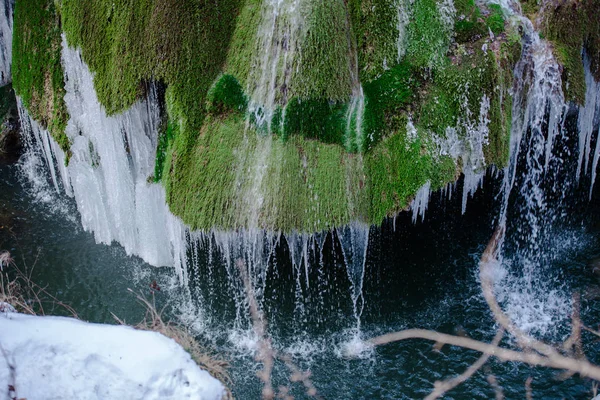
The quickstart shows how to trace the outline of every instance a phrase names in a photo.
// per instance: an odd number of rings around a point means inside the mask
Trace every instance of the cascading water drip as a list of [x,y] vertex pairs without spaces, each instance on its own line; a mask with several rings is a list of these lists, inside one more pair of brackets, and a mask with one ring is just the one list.
[[300,0],[269,0],[262,3],[262,19],[259,29],[257,43],[257,56],[248,81],[248,92],[250,96],[249,112],[254,118],[256,125],[260,128],[264,128],[270,133],[272,129],[271,125],[276,107],[286,105],[288,100],[287,92],[290,82],[293,63],[298,49],[298,39],[300,26],[299,13]]
[[338,229],[338,237],[340,242],[349,279],[351,283],[351,297],[353,304],[353,311],[356,322],[356,328],[360,330],[362,312],[364,308],[363,288],[365,273],[365,265],[366,263],[370,226],[356,222],[344,228]]

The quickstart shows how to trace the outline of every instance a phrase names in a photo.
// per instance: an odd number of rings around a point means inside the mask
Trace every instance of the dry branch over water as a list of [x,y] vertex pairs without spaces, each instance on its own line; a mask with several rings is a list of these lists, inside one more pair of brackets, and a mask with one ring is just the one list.
[[[540,366],[564,371],[564,377],[569,377],[575,374],[595,380],[600,382],[600,367],[589,362],[583,353],[581,341],[581,329],[587,329],[580,320],[578,294],[574,295],[572,318],[571,334],[561,347],[555,347],[536,339],[519,329],[501,308],[494,294],[491,268],[497,261],[497,251],[504,237],[505,226],[500,226],[496,230],[481,258],[479,266],[479,273],[483,295],[492,313],[495,320],[500,327],[497,335],[490,344],[469,338],[446,334],[428,330],[416,329],[409,329],[372,338],[368,342],[373,345],[378,346],[409,339],[422,339],[478,351],[483,355],[462,374],[456,377],[443,381],[436,382],[434,390],[426,399],[434,399],[442,396],[448,391],[464,382],[482,367],[491,356],[503,361],[512,361],[521,362],[534,366]],[[505,330],[515,338],[518,349],[503,348],[499,344]],[[496,392],[496,398],[502,398],[501,389],[494,377],[490,375],[487,380]],[[531,389],[529,380],[526,384],[526,390],[530,395]]]

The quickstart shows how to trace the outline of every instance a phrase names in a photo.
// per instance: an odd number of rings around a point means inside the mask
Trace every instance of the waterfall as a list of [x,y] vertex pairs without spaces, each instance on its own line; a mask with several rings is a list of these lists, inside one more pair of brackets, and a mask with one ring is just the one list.
[[364,140],[363,119],[365,108],[365,98],[362,85],[357,81],[351,101],[346,114],[346,135],[345,142],[346,149],[354,149],[359,152],[363,151]]
[[254,116],[257,126],[266,128],[269,133],[274,113],[277,106],[285,106],[288,100],[287,93],[291,76],[291,71],[298,45],[298,32],[300,28],[299,13],[300,0],[266,0],[262,6],[262,18],[258,32],[257,45],[257,55],[248,82],[248,91],[250,98],[249,111]]
[[[97,243],[110,244],[117,241],[130,254],[138,255],[153,266],[173,266],[185,290],[193,296],[181,302],[180,311],[186,323],[203,330],[212,323],[209,311],[216,307],[214,297],[219,293],[225,294],[234,305],[235,317],[233,327],[228,327],[229,337],[236,345],[252,347],[253,340],[243,277],[247,278],[260,307],[265,307],[265,290],[273,283],[275,249],[286,243],[293,267],[292,273],[295,284],[294,315],[300,325],[315,317],[308,315],[307,303],[311,298],[325,310],[324,299],[330,289],[323,253],[326,238],[338,239],[347,279],[332,285],[339,291],[349,290],[346,294],[351,303],[347,305],[353,312],[352,330],[358,332],[364,301],[363,294],[369,233],[369,225],[355,223],[334,233],[290,234],[285,237],[280,233],[266,231],[259,226],[262,186],[272,137],[258,139],[253,175],[255,179],[245,205],[251,227],[228,232],[219,231],[193,232],[168,211],[163,187],[150,182],[153,171],[160,118],[156,89],[150,85],[147,95],[122,114],[108,116],[98,100],[94,87],[93,77],[78,50],[69,48],[64,37],[62,54],[66,86],[65,100],[70,117],[65,131],[71,143],[69,160],[48,131],[30,117],[26,109],[21,105],[19,110],[23,123],[23,135],[27,150],[21,161],[21,171],[37,187],[32,192],[42,195],[47,202],[61,204],[59,195],[64,194],[74,199],[83,228],[93,234]],[[215,287],[212,275],[226,273],[227,287]],[[200,286],[207,286],[212,293],[202,297]],[[244,274],[240,270],[239,261],[243,262]],[[312,266],[314,260],[318,260],[317,267]],[[208,260],[201,256],[207,252]]]
[[[569,134],[564,126],[567,108],[563,94],[560,69],[549,44],[540,38],[528,19],[523,18],[521,22],[525,30],[523,54],[515,69],[513,112],[509,166],[504,170],[503,197],[498,224],[507,226],[507,232],[499,256],[500,261],[495,270],[495,289],[498,299],[518,327],[527,332],[543,335],[553,335],[560,326],[560,322],[569,315],[571,299],[567,289],[561,286],[559,277],[548,269],[552,251],[548,252],[543,244],[550,240],[552,226],[560,220],[562,203],[576,177],[567,169],[569,151],[559,151],[558,144]],[[517,216],[508,220],[508,214],[512,207],[516,208]],[[558,204],[550,204],[549,194],[560,199]],[[517,242],[516,249],[508,251],[513,239]],[[559,239],[551,242],[553,247],[563,245]]]
[[4,86],[11,81],[12,44],[13,32],[12,34],[13,26],[13,20],[14,4],[15,0],[3,0],[3,1],[0,19],[0,86]]

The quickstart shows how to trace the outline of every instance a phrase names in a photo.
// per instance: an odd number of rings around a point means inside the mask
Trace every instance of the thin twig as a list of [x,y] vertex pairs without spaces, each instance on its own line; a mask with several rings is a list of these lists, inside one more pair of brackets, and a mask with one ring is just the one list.
[[495,393],[495,396],[496,400],[503,400],[504,396],[502,388],[498,383],[496,378],[494,375],[490,374],[489,376],[488,374],[487,380],[490,385],[494,389]]
[[527,400],[533,400],[532,389],[531,385],[533,380],[532,376],[528,377],[525,383],[526,399]]
[[[433,392],[426,397],[425,400],[431,400],[436,399],[444,395],[448,391],[465,382],[487,362],[491,355],[487,353],[483,353],[478,360],[474,363],[466,370],[462,374],[450,379],[443,381],[438,381],[434,383],[435,388]],[[496,335],[491,343],[492,345],[497,346],[500,342],[504,334],[504,329],[500,328]]]

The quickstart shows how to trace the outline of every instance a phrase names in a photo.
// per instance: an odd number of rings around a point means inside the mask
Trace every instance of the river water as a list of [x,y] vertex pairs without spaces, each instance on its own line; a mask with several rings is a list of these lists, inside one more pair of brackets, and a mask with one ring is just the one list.
[[[346,357],[347,350],[360,345],[357,337],[366,338],[395,330],[418,327],[451,333],[464,332],[475,338],[491,341],[495,333],[494,323],[481,296],[477,275],[478,259],[493,230],[500,203],[501,179],[488,176],[484,189],[477,192],[463,216],[460,195],[433,194],[426,221],[412,225],[412,214],[406,213],[376,229],[371,227],[360,302],[360,331],[356,327],[356,309],[341,247],[330,235],[323,243],[323,249],[308,250],[311,267],[305,283],[298,284],[286,241],[275,247],[263,295],[263,304],[275,347],[292,355],[301,368],[310,369],[319,394],[328,399],[420,398],[430,391],[435,381],[461,372],[479,356],[473,352],[447,347],[435,352],[429,342],[414,340],[365,351],[357,357]],[[151,296],[149,285],[156,280],[161,289],[154,296],[170,317],[183,319],[197,332],[200,340],[230,362],[234,396],[240,399],[259,399],[261,386],[254,373],[261,367],[253,360],[254,337],[240,321],[224,263],[217,250],[207,244],[196,256],[199,269],[190,272],[188,287],[181,287],[173,269],[152,267],[135,256],[128,256],[122,246],[97,244],[92,234],[82,230],[74,201],[52,191],[34,190],[16,165],[0,167],[0,247],[11,251],[20,267],[33,269],[33,280],[76,309],[82,319],[95,322],[113,322],[112,313],[133,324],[143,319],[144,311],[127,288]],[[598,300],[599,282],[586,265],[600,255],[600,203],[595,195],[589,202],[585,183],[568,198],[567,218],[547,229],[550,233],[539,246],[547,264],[538,280],[551,290],[539,304],[552,304],[552,296],[564,297],[577,290],[583,294],[582,317],[587,326],[597,327],[600,322]],[[532,376],[535,398],[591,399],[591,382],[576,377],[561,381],[554,371],[491,360],[482,371],[448,395],[452,399],[493,398],[494,392],[485,377],[495,375],[507,398],[524,398],[526,378]],[[539,308],[537,318],[545,321],[535,334],[552,341],[562,340],[568,332],[568,312],[562,315],[560,307]],[[600,345],[587,333],[584,338],[588,358],[600,363]],[[285,365],[276,364],[274,375],[275,386],[288,383]],[[305,397],[299,383],[291,388],[297,399]],[[505,258],[520,245],[516,239],[507,248]],[[58,308],[47,313],[64,313]]]

